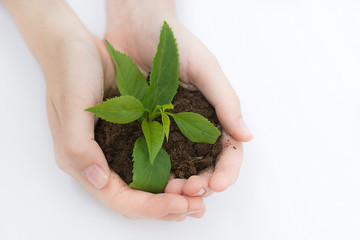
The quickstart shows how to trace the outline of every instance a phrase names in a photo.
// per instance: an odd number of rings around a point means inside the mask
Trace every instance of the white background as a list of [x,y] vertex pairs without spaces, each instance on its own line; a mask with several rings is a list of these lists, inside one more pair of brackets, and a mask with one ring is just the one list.
[[[244,117],[256,138],[250,143],[245,144],[245,157],[238,182],[225,192],[206,199],[207,213],[201,220],[191,219],[181,223],[148,221],[130,221],[112,212],[103,206],[70,177],[57,168],[54,160],[52,142],[45,111],[45,85],[41,70],[27,48],[11,18],[0,4],[0,239],[196,239],[317,239],[360,239],[360,50],[360,2],[356,0],[277,0],[203,1],[177,0],[177,9],[180,20],[214,52],[241,99]],[[105,30],[105,8],[104,1],[71,0],[70,4],[92,32],[101,38]]]

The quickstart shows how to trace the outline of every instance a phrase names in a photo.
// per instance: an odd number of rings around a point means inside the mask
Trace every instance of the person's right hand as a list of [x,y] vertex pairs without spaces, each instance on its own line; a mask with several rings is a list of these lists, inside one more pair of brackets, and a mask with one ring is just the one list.
[[223,148],[217,159],[215,167],[210,167],[197,175],[192,176],[188,179],[172,179],[165,188],[165,192],[189,196],[208,196],[215,192],[222,192],[234,184],[238,177],[243,156],[243,149],[242,142],[250,141],[253,137],[242,117],[239,100],[234,90],[226,77],[214,55],[188,30],[178,20],[175,13],[175,5],[173,0],[159,0],[155,1],[135,0],[130,1],[124,0],[107,0],[108,17],[105,38],[119,51],[127,54],[139,67],[144,74],[151,72],[152,62],[156,52],[161,27],[165,21],[170,25],[176,39],[179,55],[179,77],[180,85],[191,90],[199,90],[214,108],[223,130],[221,140],[223,144]]

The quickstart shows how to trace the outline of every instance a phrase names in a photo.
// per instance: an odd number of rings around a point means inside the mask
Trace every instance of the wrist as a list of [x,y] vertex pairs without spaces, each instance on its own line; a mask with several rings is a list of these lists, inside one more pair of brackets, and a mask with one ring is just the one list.
[[44,63],[48,62],[51,57],[56,55],[56,53],[64,43],[70,40],[80,40],[90,34],[65,1],[61,0],[34,0],[30,1],[26,0],[2,0],[5,7],[12,17],[24,38],[29,48],[43,69]]

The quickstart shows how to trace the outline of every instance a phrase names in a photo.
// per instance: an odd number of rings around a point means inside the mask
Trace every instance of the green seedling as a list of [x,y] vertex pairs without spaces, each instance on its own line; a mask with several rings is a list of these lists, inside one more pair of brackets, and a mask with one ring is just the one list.
[[[190,112],[174,113],[166,112],[175,107],[170,103],[177,91],[178,85],[179,58],[177,46],[172,30],[166,22],[164,22],[161,32],[156,54],[153,60],[149,83],[134,62],[126,55],[115,50],[113,46],[108,42],[105,43],[116,65],[116,82],[121,95],[120,97],[114,97],[86,110],[93,113],[104,120],[120,124],[125,124],[138,120],[141,124],[142,129],[144,136],[137,139],[135,143],[132,156],[133,158],[133,180],[129,186],[133,188],[150,192],[157,193],[161,192],[168,180],[171,168],[171,162],[167,153],[162,147],[164,138],[169,139],[170,121],[169,116],[173,118],[183,135],[194,142],[202,142],[214,144],[222,133],[205,118],[198,114]],[[156,120],[161,118],[161,123]]]

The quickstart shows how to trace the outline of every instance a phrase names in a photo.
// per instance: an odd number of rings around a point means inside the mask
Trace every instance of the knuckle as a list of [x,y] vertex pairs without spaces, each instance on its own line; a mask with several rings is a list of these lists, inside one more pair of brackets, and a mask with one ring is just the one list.
[[198,212],[194,213],[195,214],[190,215],[191,217],[200,219],[201,218],[205,215],[206,211],[206,210],[205,206],[203,209]]
[[82,158],[86,153],[86,149],[81,146],[77,141],[72,140],[68,140],[63,143],[63,150],[64,154],[66,157],[71,159],[75,158]]
[[176,202],[172,201],[168,203],[168,207],[167,209],[171,210],[169,211],[174,211],[180,213],[185,213],[187,211],[189,203],[186,201],[180,202]]
[[63,171],[63,172],[67,173],[69,172],[70,164],[66,159],[66,158],[61,155],[63,154],[55,154],[55,160],[57,167]]
[[191,203],[188,208],[190,209],[188,210],[194,211],[198,211],[203,209],[204,207],[204,202],[202,198],[194,198],[191,202]]
[[60,169],[65,172],[66,172],[66,165],[63,159],[58,157],[56,157],[55,160],[56,164],[58,167]]
[[197,175],[194,175],[192,176],[188,179],[188,182],[196,182],[201,180],[203,178]]

